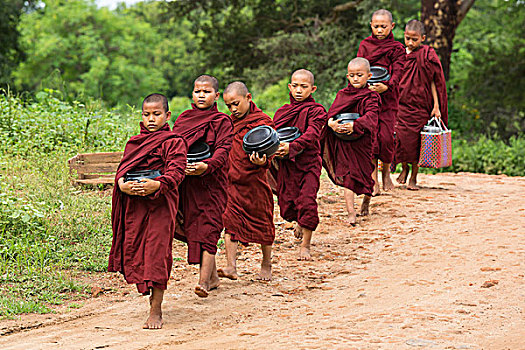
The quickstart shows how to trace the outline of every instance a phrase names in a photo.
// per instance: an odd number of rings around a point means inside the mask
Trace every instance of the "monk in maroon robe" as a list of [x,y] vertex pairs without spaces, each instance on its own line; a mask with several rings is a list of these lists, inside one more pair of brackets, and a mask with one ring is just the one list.
[[[162,314],[161,307],[164,291],[167,287],[172,265],[172,244],[178,206],[178,187],[185,175],[187,145],[185,141],[171,132],[169,126],[166,122],[170,117],[166,98],[159,94],[153,94],[144,99],[140,134],[132,137],[126,145],[123,157],[116,174],[112,202],[112,216],[113,238],[109,259],[109,272],[122,272],[128,283],[135,283],[139,292],[145,295],[152,293],[150,300],[150,314],[143,328],[156,329],[162,327]],[[162,175],[153,179],[145,179],[140,182],[134,181],[124,182],[124,177],[128,172],[137,170],[159,170]]]
[[219,96],[217,79],[206,74],[196,79],[194,84],[192,109],[182,113],[175,122],[173,128],[174,133],[183,137],[190,146],[196,142],[204,142],[210,146],[212,154],[211,158],[199,162],[187,164],[186,177],[180,187],[180,193],[179,218],[180,228],[174,237],[188,243],[188,263],[193,264],[200,264],[200,275],[199,282],[195,289],[195,293],[200,297],[207,297],[210,290],[217,288],[219,281],[216,268],[215,257],[217,250],[217,244],[224,226],[222,217],[227,204],[228,168],[228,158],[231,147],[233,130],[231,118],[227,115],[218,111],[216,101]]
[[327,115],[323,105],[316,103],[311,94],[316,90],[313,74],[307,70],[301,69],[293,73],[289,86],[290,92],[290,102],[277,110],[274,116],[274,122],[277,129],[285,127],[297,127],[303,135],[290,143],[281,143],[280,147],[270,169],[270,173],[276,184],[276,192],[281,216],[288,221],[297,221],[297,226],[295,232],[296,237],[302,239],[299,255],[299,260],[311,260],[310,245],[312,234],[319,223],[318,211],[316,197],[319,189],[322,164],[319,139],[323,127],[327,119]]
[[447,93],[444,75],[440,61],[433,48],[421,44],[425,39],[425,32],[423,24],[415,19],[407,23],[405,30],[405,42],[407,50],[406,60],[400,85],[400,96],[399,111],[396,126],[396,149],[395,162],[403,164],[403,169],[397,180],[400,184],[406,183],[409,171],[408,163],[412,164],[412,173],[406,189],[417,190],[417,177],[421,143],[421,130],[431,117],[441,118],[445,125],[448,125]]
[[[379,10],[373,13],[371,23],[372,35],[361,42],[356,56],[365,58],[369,61],[371,66],[380,66],[386,68],[391,76],[389,80],[369,86],[370,89],[379,93],[381,97],[381,110],[379,116],[379,121],[374,148],[374,153],[375,159],[380,159],[383,163],[382,171],[383,189],[387,191],[391,190],[395,187],[390,176],[390,164],[393,160],[394,152],[394,130],[399,100],[399,95],[398,86],[401,79],[405,58],[405,52],[402,44],[394,40],[392,30],[395,26],[392,20],[392,16],[390,12],[386,10]],[[374,178],[376,185],[373,195],[379,194],[379,188],[376,164],[376,169],[374,172]]]
[[[380,107],[380,97],[378,93],[367,89],[367,80],[371,77],[370,66],[367,60],[363,58],[356,58],[349,62],[347,77],[349,81],[348,86],[338,92],[335,99],[328,112],[328,128],[324,128],[321,141],[322,149],[323,165],[333,183],[345,188],[345,198],[349,217],[348,222],[351,226],[356,224],[356,213],[354,207],[354,196],[362,194],[368,195],[368,201],[363,201],[363,210],[368,210],[369,199],[373,192],[374,182],[372,175],[374,170],[373,159],[373,144],[378,122],[378,115]],[[361,116],[354,123],[340,124],[332,119],[337,115],[343,113],[357,113]],[[335,132],[346,134],[351,134],[358,138],[354,140],[343,140],[336,136]]]
[[274,209],[272,192],[266,175],[271,159],[267,159],[266,155],[259,156],[255,153],[249,155],[242,149],[243,139],[247,132],[259,126],[267,125],[274,128],[274,124],[271,118],[261,111],[255,104],[245,84],[241,82],[233,82],[224,90],[223,97],[225,102],[230,111],[234,127],[234,134],[233,143],[229,158],[230,166],[228,176],[228,201],[224,217],[225,234],[224,238],[226,251],[227,267],[218,270],[219,276],[237,280],[236,258],[238,241],[243,244],[254,243],[260,244],[263,256],[258,280],[271,280],[271,251],[273,242],[275,238],[275,229],[273,221],[273,213]]

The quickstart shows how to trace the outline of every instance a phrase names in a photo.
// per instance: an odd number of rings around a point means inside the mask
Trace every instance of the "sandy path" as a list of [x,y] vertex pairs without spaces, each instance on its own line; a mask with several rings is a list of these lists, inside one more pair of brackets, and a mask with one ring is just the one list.
[[[280,223],[274,257],[274,281],[270,283],[254,282],[261,255],[254,246],[243,250],[239,259],[241,281],[223,281],[220,288],[207,299],[199,299],[190,292],[197,278],[197,269],[180,262],[175,264],[172,281],[166,295],[164,328],[159,331],[145,331],[140,328],[147,311],[146,299],[140,297],[116,275],[94,276],[94,283],[102,287],[118,286],[114,292],[86,301],[83,308],[72,311],[65,309],[52,316],[25,315],[18,320],[8,320],[0,322],[0,348],[7,349],[273,349],[281,348],[406,349],[525,349],[525,178],[471,174],[421,175],[422,190],[412,193],[399,187],[391,193],[373,199],[371,216],[354,228],[345,227],[342,192],[325,180],[319,193],[321,224],[314,238],[313,262],[302,263],[294,260],[296,247],[290,232]],[[184,256],[184,246],[176,245],[175,256]],[[487,288],[482,287],[487,280],[497,284]],[[224,257],[221,253],[218,265],[224,265]]]

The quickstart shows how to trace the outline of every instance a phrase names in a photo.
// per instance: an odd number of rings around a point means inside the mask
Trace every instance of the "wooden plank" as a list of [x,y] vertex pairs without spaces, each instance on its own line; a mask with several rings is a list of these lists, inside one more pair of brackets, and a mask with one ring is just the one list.
[[120,163],[124,152],[108,152],[106,153],[99,153],[79,154],[77,159],[74,161],[77,163],[89,164],[108,163]]
[[100,174],[96,173],[98,174],[83,174],[83,178],[86,179],[107,178],[112,179],[116,178],[115,177],[115,173],[111,174]]
[[93,185],[104,184],[114,184],[114,179],[112,176],[111,178],[107,178],[89,179],[74,179],[75,184],[76,183]]
[[115,173],[117,169],[119,164],[117,163],[111,163],[107,164],[87,164],[89,165],[76,164],[71,166],[72,169],[76,169],[78,174],[79,173],[85,174],[94,173]]

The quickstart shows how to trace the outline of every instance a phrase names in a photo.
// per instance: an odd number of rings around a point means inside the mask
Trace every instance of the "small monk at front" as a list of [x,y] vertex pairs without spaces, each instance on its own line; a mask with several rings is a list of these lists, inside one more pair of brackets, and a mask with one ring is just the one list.
[[448,126],[447,94],[444,73],[439,59],[433,48],[422,44],[426,38],[424,24],[417,20],[410,20],[405,28],[406,62],[404,66],[403,74],[400,84],[400,92],[399,111],[396,126],[396,151],[395,158],[397,163],[402,163],[402,171],[396,180],[401,184],[406,184],[409,172],[409,163],[413,169],[406,189],[413,190],[418,190],[417,179],[421,142],[420,132],[430,118],[435,117],[442,120],[444,124]]
[[200,270],[199,281],[194,290],[199,297],[207,297],[210,291],[219,287],[219,277],[217,273],[215,256],[217,251],[217,246],[223,227],[223,214],[226,207],[227,197],[229,153],[232,145],[233,128],[231,118],[227,115],[218,111],[216,102],[220,96],[217,78],[207,75],[202,75],[195,80],[192,96],[193,100],[192,109],[186,111],[179,115],[173,126],[173,132],[183,137],[190,147],[197,142],[205,142],[210,148],[212,154],[210,158],[197,162],[188,164],[186,168],[186,177],[180,187],[180,193],[181,199],[179,208],[180,212],[177,231],[174,237],[188,243],[188,263],[193,264],[200,264]]
[[314,75],[306,69],[299,69],[293,73],[288,87],[290,91],[290,103],[283,106],[277,110],[274,116],[274,122],[277,129],[285,127],[297,127],[302,135],[290,143],[282,142],[270,169],[270,173],[276,184],[276,191],[281,216],[288,221],[296,221],[295,238],[302,239],[298,260],[311,260],[310,248],[312,235],[319,223],[317,195],[320,185],[320,177],[322,166],[320,146],[320,139],[321,131],[327,119],[326,109],[320,104],[316,103],[312,95],[317,89],[314,83]]
[[[144,295],[151,295],[149,299],[150,311],[143,328],[150,329],[162,329],[162,303],[172,267],[172,245],[179,198],[178,187],[185,175],[187,146],[185,141],[171,132],[167,122],[171,117],[166,96],[159,94],[152,94],[145,98],[142,105],[142,121],[140,125],[140,134],[130,138],[125,147],[124,154],[116,174],[112,202],[112,218],[113,238],[110,252],[108,271],[122,273],[128,283],[136,284],[138,291]],[[126,182],[125,175],[129,172],[138,170],[158,170],[162,174],[154,179],[147,178]]]
[[[401,79],[405,60],[405,52],[402,44],[394,40],[392,31],[395,26],[391,12],[381,8],[373,13],[370,24],[372,35],[364,39],[360,44],[357,55],[367,59],[371,66],[380,66],[387,69],[390,75],[390,80],[369,85],[369,89],[379,93],[381,97],[381,109],[379,115],[379,120],[374,147],[374,159],[375,169],[373,174],[375,183],[373,195],[378,195],[380,191],[378,179],[378,159],[383,162],[382,173],[383,190],[389,191],[395,188],[390,175],[390,168],[394,155],[394,130],[399,101],[399,83]],[[361,215],[367,215],[368,211],[363,211]]]
[[[365,194],[361,211],[367,211],[374,186],[372,175],[374,170],[373,159],[373,146],[375,133],[377,128],[380,105],[380,97],[378,93],[367,88],[367,81],[371,76],[369,62],[363,58],[355,58],[348,63],[347,72],[348,86],[338,92],[335,99],[328,112],[328,125],[330,129],[326,128],[323,131],[322,143],[323,155],[323,164],[330,178],[334,184],[344,187],[344,193],[348,214],[348,224],[354,226],[356,222],[356,212],[354,206],[355,195]],[[340,113],[357,113],[361,116],[355,121],[345,124],[341,124],[333,118]],[[352,140],[342,140],[333,133],[351,134],[358,138]]]
[[229,84],[223,94],[224,101],[231,113],[234,129],[233,143],[229,158],[230,166],[228,176],[228,203],[223,217],[225,229],[224,237],[227,262],[227,266],[218,270],[219,277],[225,277],[234,280],[238,279],[236,260],[238,241],[242,244],[256,243],[261,245],[262,255],[261,269],[258,278],[259,280],[268,281],[272,279],[271,262],[272,245],[275,238],[275,229],[273,221],[273,213],[274,209],[272,192],[266,174],[271,160],[254,152],[248,155],[242,148],[243,139],[247,132],[259,126],[267,125],[274,128],[274,124],[271,118],[261,111],[252,100],[252,96],[243,82],[238,81]]

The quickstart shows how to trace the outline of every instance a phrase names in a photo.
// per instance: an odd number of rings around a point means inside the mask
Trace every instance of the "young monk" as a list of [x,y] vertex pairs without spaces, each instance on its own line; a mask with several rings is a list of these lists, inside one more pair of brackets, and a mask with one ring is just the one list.
[[420,131],[431,117],[441,118],[446,126],[448,122],[447,95],[444,75],[440,61],[434,49],[421,43],[426,39],[424,25],[416,20],[410,20],[405,28],[406,62],[404,66],[403,74],[400,84],[400,96],[399,111],[396,126],[396,161],[402,163],[403,169],[397,180],[400,184],[405,184],[409,173],[409,162],[412,166],[412,172],[406,189],[413,190],[418,190],[417,183],[418,166],[421,143]]
[[[149,301],[150,305],[149,315],[143,327],[147,329],[162,329],[162,311],[161,307],[172,265],[172,244],[178,205],[178,185],[183,181],[186,162],[187,145],[185,141],[171,132],[167,122],[171,117],[166,96],[159,94],[152,94],[145,98],[142,105],[142,121],[140,125],[140,134],[130,138],[125,147],[124,154],[116,174],[112,202],[112,216],[113,238],[110,252],[108,272],[122,272],[128,283],[135,283],[139,292],[145,295],[151,294]],[[153,179],[123,182],[126,173],[137,170],[159,170],[162,175]]]
[[[378,93],[367,88],[367,80],[371,78],[369,62],[363,58],[355,58],[348,63],[347,72],[348,86],[338,92],[335,99],[328,112],[328,125],[332,130],[324,129],[322,138],[323,158],[323,164],[330,178],[335,184],[343,187],[348,214],[348,223],[353,226],[356,224],[356,212],[354,208],[354,202],[355,194],[364,194],[368,196],[364,198],[363,206],[368,206],[368,202],[373,191],[374,183],[372,176],[374,170],[373,159],[373,144],[378,122],[378,115],[380,107],[380,97]],[[340,124],[332,118],[341,113],[359,113],[361,117],[352,123]],[[361,137],[355,140],[347,141],[339,139],[333,132],[351,134]]]
[[313,74],[309,70],[301,69],[294,72],[288,85],[290,92],[290,103],[283,106],[276,111],[274,121],[276,128],[289,127],[297,127],[303,135],[290,143],[281,143],[276,155],[279,159],[274,159],[271,174],[276,183],[276,192],[281,215],[286,221],[297,221],[295,237],[302,240],[299,252],[299,260],[311,260],[310,248],[312,233],[317,227],[319,222],[316,199],[320,184],[320,177],[322,165],[319,140],[322,128],[327,119],[326,109],[320,104],[316,103],[312,95],[316,90]]
[[271,266],[271,259],[272,245],[275,238],[275,229],[273,221],[273,195],[266,175],[270,160],[264,155],[260,156],[254,152],[248,156],[242,148],[243,138],[247,132],[256,127],[264,125],[274,127],[273,121],[256,106],[245,84],[239,81],[228,84],[223,94],[224,101],[231,113],[234,129],[233,145],[229,157],[230,166],[228,176],[228,203],[223,217],[225,229],[224,239],[226,251],[227,267],[218,270],[219,277],[225,277],[235,280],[239,278],[236,267],[236,258],[238,241],[243,244],[256,243],[261,245],[263,257],[258,280],[268,281],[272,279]]
[[[398,109],[399,97],[398,85],[401,79],[403,67],[405,60],[405,52],[402,44],[394,40],[392,31],[395,26],[391,13],[387,10],[382,9],[374,12],[370,21],[372,35],[361,42],[356,56],[366,58],[372,66],[380,66],[388,69],[391,78],[387,81],[373,84],[368,88],[379,93],[381,97],[381,109],[379,115],[379,120],[374,149],[374,159],[375,169],[373,174],[375,183],[373,195],[380,194],[377,170],[377,159],[381,160],[383,164],[382,173],[383,189],[386,191],[392,190],[394,186],[390,176],[390,164],[393,160],[394,150],[394,132],[395,120]],[[365,210],[360,214],[367,215],[369,211]]]
[[194,291],[200,297],[207,297],[210,290],[216,289],[220,283],[216,268],[215,255],[217,251],[217,245],[223,226],[222,216],[226,207],[227,193],[228,156],[231,148],[233,131],[231,118],[226,114],[218,112],[216,102],[219,97],[218,82],[216,78],[208,75],[201,75],[194,82],[192,109],[182,113],[175,122],[173,128],[174,133],[183,137],[190,146],[198,141],[204,142],[210,146],[212,154],[211,158],[195,163],[188,164],[186,170],[186,177],[180,187],[180,202],[179,229],[174,237],[188,243],[188,263],[193,264],[200,264],[200,274],[199,281]]

